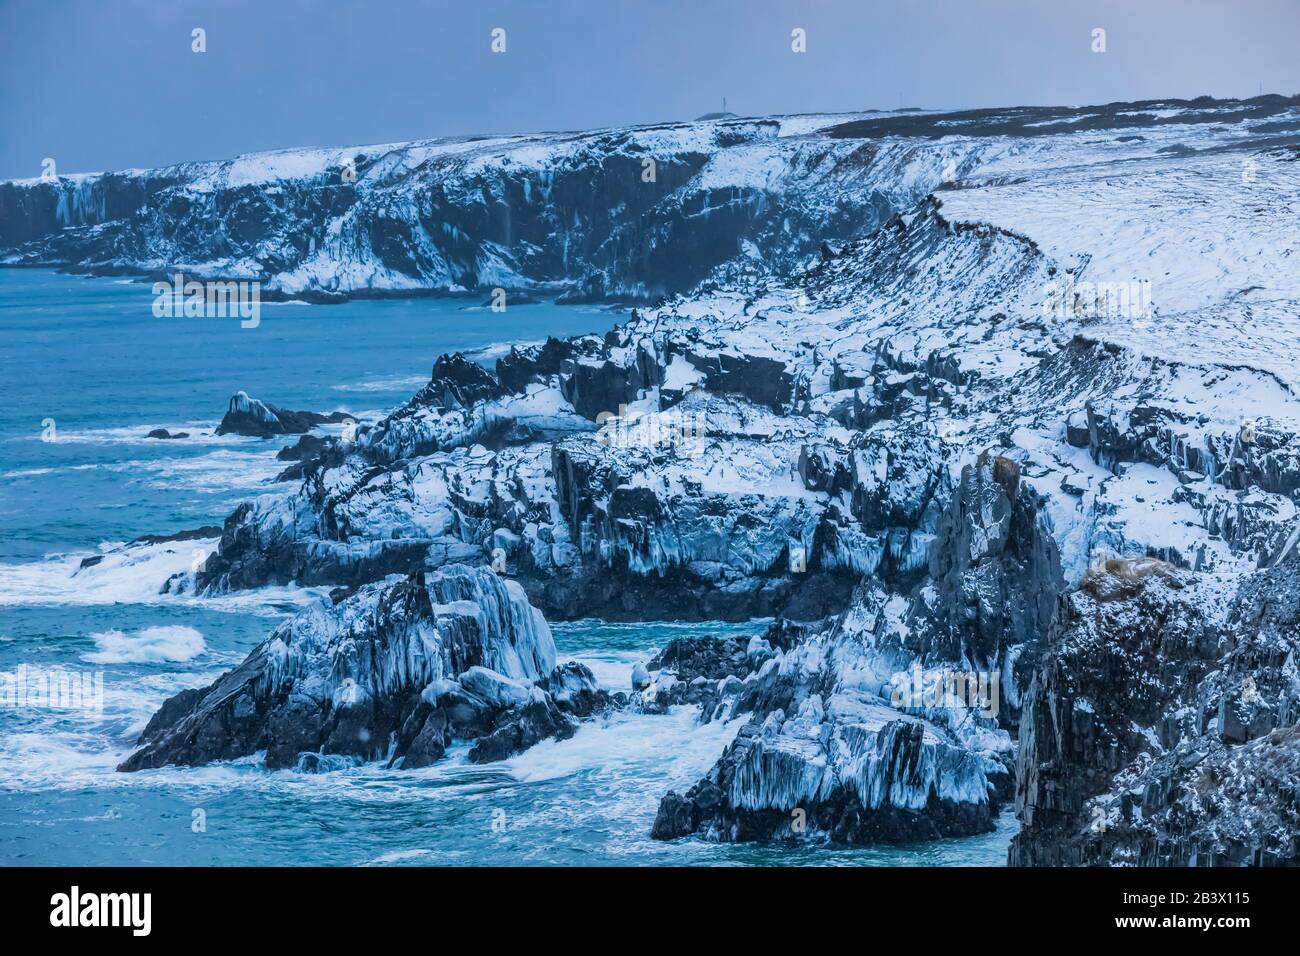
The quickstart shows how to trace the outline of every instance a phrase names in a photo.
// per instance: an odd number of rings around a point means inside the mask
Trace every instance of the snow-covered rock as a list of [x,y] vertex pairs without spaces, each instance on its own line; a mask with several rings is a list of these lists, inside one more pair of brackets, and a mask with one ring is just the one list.
[[337,605],[317,604],[281,626],[240,665],[206,688],[187,690],[166,702],[142,733],[139,750],[118,768],[131,771],[172,763],[199,764],[265,751],[266,767],[319,766],[319,756],[331,755],[422,766],[439,758],[453,738],[474,739],[470,760],[502,759],[550,736],[572,736],[576,716],[586,716],[608,703],[585,668],[572,662],[557,670],[550,628],[517,584],[486,570],[455,565],[367,586]]
[[1067,603],[1061,626],[1028,693],[1021,735],[1016,801],[1024,826],[1011,845],[1011,863],[1026,865],[1295,865],[1300,858],[1300,736],[1295,725],[1300,717],[1300,564],[1293,560],[1249,575],[1239,584],[1219,576],[1181,572],[1157,561],[1142,563],[1113,560],[1091,570]]
[[235,393],[230,400],[227,411],[216,430],[216,434],[221,435],[230,433],[256,437],[268,437],[287,434],[302,434],[320,425],[344,421],[347,417],[345,413],[335,412],[328,415],[314,412],[287,410],[251,397],[241,390]]

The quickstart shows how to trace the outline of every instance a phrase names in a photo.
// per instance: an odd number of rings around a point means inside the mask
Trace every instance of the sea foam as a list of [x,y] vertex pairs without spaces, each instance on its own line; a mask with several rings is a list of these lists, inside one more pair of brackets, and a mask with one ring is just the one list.
[[184,626],[156,626],[142,629],[129,635],[119,630],[113,630],[91,634],[99,650],[82,656],[85,661],[103,664],[130,663],[147,663],[165,661],[188,661],[204,652],[206,647],[203,635],[195,628]]

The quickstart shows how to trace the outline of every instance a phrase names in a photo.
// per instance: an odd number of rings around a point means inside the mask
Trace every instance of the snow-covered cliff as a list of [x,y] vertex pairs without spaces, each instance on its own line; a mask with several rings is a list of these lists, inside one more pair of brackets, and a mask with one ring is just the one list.
[[[898,840],[981,831],[1014,794],[1024,827],[1012,855],[1023,862],[1242,860],[1293,860],[1294,791],[1269,784],[1264,814],[1244,812],[1249,774],[1280,781],[1295,759],[1294,626],[1249,614],[1299,559],[1300,416],[1295,359],[1300,328],[1299,103],[1268,96],[1254,100],[1114,104],[1099,108],[785,118],[370,150],[351,183],[331,180],[351,151],[247,159],[136,176],[159,187],[118,219],[86,196],[47,215],[49,184],[0,186],[4,209],[24,209],[5,233],[11,260],[139,270],[203,261],[216,273],[255,273],[286,295],[501,286],[657,300],[611,332],[516,349],[489,370],[455,355],[437,359],[428,386],[353,440],[327,439],[285,472],[296,493],[248,501],[227,519],[218,553],[167,588],[219,590],[293,581],[365,589],[388,575],[421,575],[468,563],[507,575],[545,615],[701,619],[778,615],[779,624],[719,673],[664,662],[628,706],[700,706],[702,720],[743,718],[745,726],[704,780],[663,802],[655,834],[666,838]],[[984,690],[952,701],[899,697],[898,676],[914,671],[967,674]],[[1165,599],[1200,621],[1234,607],[1232,641],[1168,642]],[[1183,818],[1188,786],[1206,788],[1237,816],[1233,827]],[[1107,648],[1136,640],[1131,682],[1117,687]],[[1257,720],[1231,702],[1247,677],[1270,717]],[[1102,807],[1114,845],[1087,837],[1091,807]],[[1105,773],[1084,766],[1104,750]],[[1147,787],[1135,817],[1131,789]]]

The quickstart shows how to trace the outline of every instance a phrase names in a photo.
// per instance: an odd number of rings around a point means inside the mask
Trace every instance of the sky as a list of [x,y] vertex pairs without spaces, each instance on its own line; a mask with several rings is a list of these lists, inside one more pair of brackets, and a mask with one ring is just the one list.
[[[1300,93],[1300,0],[547,0],[0,0],[0,179],[38,176],[44,157],[54,158],[59,174],[151,166],[301,145],[348,146],[457,135],[584,129],[688,119],[722,107],[742,115],[875,109],[1090,104],[1145,98]],[[193,53],[192,30],[206,31],[206,53]],[[793,53],[791,31],[804,30],[807,52]],[[505,30],[505,53],[492,52],[492,30]],[[1105,53],[1094,52],[1093,30],[1105,29]]]

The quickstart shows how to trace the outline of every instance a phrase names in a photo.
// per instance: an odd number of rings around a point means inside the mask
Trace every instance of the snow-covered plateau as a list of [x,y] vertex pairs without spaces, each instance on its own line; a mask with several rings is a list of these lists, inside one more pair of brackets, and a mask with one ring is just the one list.
[[[387,417],[344,434],[306,434],[279,480],[297,490],[249,499],[226,519],[218,548],[199,568],[157,582],[166,591],[215,593],[290,583],[334,587],[332,597],[280,627],[233,672],[165,703],[122,770],[265,754],[266,766],[327,770],[342,760],[425,766],[455,739],[474,741],[471,760],[499,760],[617,709],[698,708],[699,723],[735,725],[715,766],[686,793],[665,793],[653,829],[659,839],[898,842],[983,833],[1009,804],[1020,820],[1012,864],[1300,864],[1300,145],[1300,97],[1045,108],[723,119],[626,129],[279,152],[160,169],[0,183],[0,261],[99,273],[256,279],[268,295],[325,302],[352,296],[504,292],[636,305],[613,332],[516,347],[490,367],[457,354],[434,358],[430,381]],[[678,639],[633,673],[627,692],[608,694],[579,663],[558,664],[546,619],[776,620],[745,639]],[[277,396],[242,396],[231,410],[268,406]],[[945,692],[920,692],[921,675],[938,674]]]

